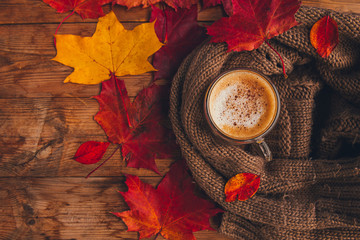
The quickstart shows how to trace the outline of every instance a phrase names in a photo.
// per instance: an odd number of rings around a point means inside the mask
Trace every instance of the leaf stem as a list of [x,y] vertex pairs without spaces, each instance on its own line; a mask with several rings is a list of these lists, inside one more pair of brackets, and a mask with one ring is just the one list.
[[285,67],[283,59],[279,53],[270,45],[268,41],[265,40],[265,43],[278,55],[282,63],[283,73],[283,74],[286,80],[287,77],[288,79],[287,73],[286,75]]
[[109,157],[106,159],[98,166],[89,173],[86,177],[87,178],[89,178],[92,173],[94,173],[96,171],[110,159],[120,147],[122,145],[118,145]]
[[132,128],[132,126],[129,115],[128,111],[123,95],[121,90],[119,90],[119,87],[117,81],[116,83],[116,79],[115,72],[114,74],[112,71],[111,76],[113,79],[113,80],[117,86],[116,91],[118,91],[124,106],[124,109],[126,114],[127,120],[129,127],[130,128]]
[[[59,24],[56,30],[54,35],[58,34],[57,33],[61,25],[71,16],[75,13],[75,10],[74,10],[64,18]],[[55,35],[54,37],[54,44],[56,47],[56,40]]]
[[154,236],[156,237],[152,240],[156,240],[160,234],[160,232],[159,232]]
[[168,32],[167,23],[168,20],[166,12],[166,6],[164,2],[159,3],[161,4],[161,9],[164,15],[164,19],[165,19],[164,23],[164,27],[165,31],[163,31],[162,36],[162,37],[161,41],[165,44],[167,43],[167,39],[168,35],[167,37]]

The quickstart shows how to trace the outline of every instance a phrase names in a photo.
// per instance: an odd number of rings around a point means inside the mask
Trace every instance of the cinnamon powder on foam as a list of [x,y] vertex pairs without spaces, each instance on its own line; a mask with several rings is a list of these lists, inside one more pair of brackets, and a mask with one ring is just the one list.
[[268,82],[254,74],[247,72],[242,72],[240,73],[231,73],[227,75],[215,85],[212,91],[210,99],[210,113],[215,125],[222,130],[222,132],[230,137],[238,139],[250,139],[260,135],[271,125],[276,113],[276,101],[275,94]]

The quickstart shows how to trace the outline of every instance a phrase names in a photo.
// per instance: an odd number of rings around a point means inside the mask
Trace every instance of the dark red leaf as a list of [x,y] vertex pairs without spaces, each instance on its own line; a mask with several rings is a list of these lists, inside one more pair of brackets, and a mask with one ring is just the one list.
[[193,5],[190,9],[179,9],[176,11],[171,8],[167,8],[162,10],[154,6],[152,8],[152,12],[150,21],[154,21],[156,18],[155,26],[155,30],[159,40],[165,44],[160,50],[156,52],[153,58],[153,65],[158,71],[154,73],[154,80],[161,79],[172,79],[183,59],[206,38],[206,33],[205,28],[198,25],[197,20],[197,6]]
[[107,149],[110,144],[109,142],[88,141],[88,142],[83,143],[78,149],[75,155],[74,156],[74,160],[83,164],[92,164],[96,163],[101,160]]
[[123,196],[130,209],[129,211],[113,213],[122,219],[128,227],[128,231],[138,231],[140,234],[140,239],[160,234],[166,239],[181,240],[195,240],[193,232],[207,229],[212,230],[209,222],[209,218],[222,210],[215,207],[213,203],[198,197],[194,193],[194,185],[182,162],[178,162],[174,164],[155,190],[151,185],[142,182],[137,176],[127,176],[126,183],[128,187],[128,192],[120,192]]
[[317,52],[320,56],[324,58],[328,57],[335,48],[339,42],[339,38],[338,27],[336,21],[334,20],[329,16],[325,16],[315,23],[312,28],[310,34],[310,39],[311,43],[317,51]]
[[110,142],[120,145],[123,158],[126,160],[128,167],[141,168],[149,169],[159,173],[155,163],[155,157],[160,158],[171,157],[177,150],[177,146],[175,143],[175,139],[171,130],[165,127],[164,123],[167,119],[167,102],[168,92],[166,86],[159,86],[154,84],[144,89],[138,94],[133,103],[131,103],[126,90],[124,82],[112,75],[111,79],[102,83],[102,87],[101,94],[94,97],[98,100],[100,107],[100,111],[96,114],[94,118],[101,126],[105,132]]

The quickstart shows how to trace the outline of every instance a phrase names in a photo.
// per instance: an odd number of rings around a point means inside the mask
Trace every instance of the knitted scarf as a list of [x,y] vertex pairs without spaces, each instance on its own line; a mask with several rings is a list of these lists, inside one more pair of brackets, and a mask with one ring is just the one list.
[[[250,52],[227,52],[227,44],[204,43],[189,55],[182,64],[173,80],[170,96],[170,117],[175,134],[183,155],[195,180],[211,199],[220,205],[225,211],[218,231],[235,239],[360,239],[360,60],[360,17],[328,10],[306,7],[301,7],[296,14],[296,20],[302,23],[270,41],[272,45],[283,57],[289,78],[285,79],[282,74],[282,66],[278,57],[266,44]],[[281,112],[276,126],[265,138],[273,154],[273,160],[267,163],[263,157],[241,147],[219,142],[208,127],[203,112],[203,103],[206,90],[215,77],[224,71],[240,67],[247,67],[261,72],[269,77],[278,89],[281,100]],[[329,15],[338,23],[340,43],[328,58],[321,58],[312,46],[309,40],[310,30],[314,23],[325,15]],[[225,202],[224,187],[228,179],[241,172],[249,172],[262,176],[259,191],[247,201]]]

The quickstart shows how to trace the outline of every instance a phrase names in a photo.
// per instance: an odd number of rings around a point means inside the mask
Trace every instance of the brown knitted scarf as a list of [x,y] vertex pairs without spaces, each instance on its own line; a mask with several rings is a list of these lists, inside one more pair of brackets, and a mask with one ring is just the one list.
[[[227,52],[226,44],[212,44],[207,42],[190,54],[182,64],[173,80],[170,97],[170,117],[177,140],[194,178],[206,193],[225,210],[220,227],[218,231],[235,239],[360,239],[360,63],[360,16],[319,9],[303,7],[295,14],[300,25],[273,39],[271,43],[284,59],[288,79],[284,79],[279,58],[266,44],[251,52]],[[233,146],[219,142],[213,135],[206,124],[202,108],[205,91],[213,79],[222,72],[237,67],[247,67],[255,69],[269,76],[279,90],[282,102],[279,120],[276,126],[266,138],[274,157],[273,161],[267,163],[263,158],[238,146]],[[309,33],[313,24],[325,15],[330,15],[339,25],[340,43],[329,57],[324,59],[319,56],[309,42]],[[261,184],[257,193],[250,200],[225,203],[224,186],[229,178],[241,172],[250,172],[261,176]]]

